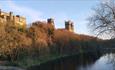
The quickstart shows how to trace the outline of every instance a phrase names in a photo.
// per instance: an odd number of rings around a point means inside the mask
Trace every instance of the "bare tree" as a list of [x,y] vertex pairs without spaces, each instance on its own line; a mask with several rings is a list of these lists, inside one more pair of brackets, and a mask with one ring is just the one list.
[[110,0],[110,2],[107,2],[99,4],[98,6],[93,9],[94,10],[94,14],[93,15],[89,17],[88,22],[89,20],[89,25],[93,30],[96,34],[97,36],[108,35],[112,37],[110,38],[115,38],[115,1],[113,0],[114,1]]

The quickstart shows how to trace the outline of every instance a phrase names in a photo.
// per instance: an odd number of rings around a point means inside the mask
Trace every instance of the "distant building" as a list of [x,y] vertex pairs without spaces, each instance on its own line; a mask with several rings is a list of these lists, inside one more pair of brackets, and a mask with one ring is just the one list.
[[26,28],[26,18],[19,15],[15,15],[17,16],[13,15],[13,12],[6,13],[6,12],[1,11],[1,8],[0,10],[0,22],[3,23],[7,22],[12,21],[12,23],[16,26],[24,28]]
[[54,19],[53,18],[49,18],[48,20],[47,18],[47,23],[51,25],[55,26],[54,23]]
[[[7,23],[11,21],[16,27],[22,28],[26,28],[26,18],[19,15],[13,15],[13,12],[6,13],[6,12],[1,11],[1,8],[0,10],[0,22],[3,23]],[[69,20],[70,21],[65,21],[65,28],[59,29],[60,30],[67,30],[71,32],[74,32],[74,29],[73,22]],[[47,19],[47,22],[44,23],[48,23],[46,24],[53,26],[54,30],[55,28],[54,19],[52,18]],[[34,22],[36,23],[32,23],[35,24],[40,22]]]
[[71,32],[74,32],[74,26],[72,21],[68,20],[69,21],[65,21],[65,29]]
[[[11,21],[16,27],[22,28],[26,28],[26,18],[19,15],[13,15],[13,12],[6,13],[6,12],[1,11],[1,8],[0,10],[0,22],[3,23],[7,23]],[[65,21],[65,28],[57,29],[60,30],[66,30],[72,32],[74,32],[74,26],[72,21],[68,20],[69,21]],[[45,23],[51,26],[55,29],[54,19],[53,18],[49,18],[48,20],[47,18],[47,22],[42,22]],[[39,23],[43,23],[38,21],[36,22],[35,22],[32,24],[37,25]]]
[[[65,21],[65,28],[60,28],[57,30],[67,31],[74,32],[74,26],[72,21],[68,20],[69,21]],[[44,23],[48,25],[49,27],[49,25],[53,27],[55,30],[55,26],[54,19],[52,18],[48,18],[46,23],[46,21],[42,22],[44,21],[37,21],[32,23],[32,25],[38,25],[40,23]]]
[[[65,28],[57,29],[60,30],[66,30],[72,32],[74,32],[74,26],[72,21],[68,20],[69,21],[65,21]],[[47,24],[49,24],[53,26],[54,26],[55,29],[54,19],[50,18],[48,19],[47,20]]]

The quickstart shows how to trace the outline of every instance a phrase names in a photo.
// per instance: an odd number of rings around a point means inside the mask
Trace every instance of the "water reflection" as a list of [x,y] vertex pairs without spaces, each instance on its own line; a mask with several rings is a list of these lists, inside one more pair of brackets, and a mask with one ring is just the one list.
[[94,64],[90,65],[89,65],[85,67],[82,66],[77,69],[78,70],[115,70],[115,54],[111,53],[112,54],[106,54],[98,59]]
[[60,59],[55,60],[47,62],[48,63],[44,63],[39,66],[39,65],[32,66],[27,69],[28,70],[75,70],[81,66],[81,67],[85,67],[89,65],[92,65],[98,58],[99,60],[100,55],[96,53],[92,53],[90,52],[88,53],[84,53],[77,55],[68,57],[64,58],[66,57],[63,58],[63,57]]
[[29,68],[27,69],[29,70],[115,70],[115,54],[112,53],[103,55],[103,56],[98,55],[100,54],[88,53],[83,53],[85,54],[81,54],[74,56],[70,56],[72,57],[57,59],[59,60],[50,61],[46,63],[42,64],[39,66],[35,65],[37,66],[33,66]]

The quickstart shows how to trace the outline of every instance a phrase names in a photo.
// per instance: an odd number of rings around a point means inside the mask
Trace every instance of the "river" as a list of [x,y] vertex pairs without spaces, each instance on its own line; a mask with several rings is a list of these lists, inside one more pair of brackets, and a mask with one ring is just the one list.
[[101,55],[100,55],[96,53],[95,54],[93,53],[83,53],[85,54],[80,54],[75,56],[71,56],[66,58],[57,59],[57,60],[50,61],[46,63],[41,64],[40,66],[36,65],[28,68],[28,70],[115,70],[115,54],[113,53],[108,53]]

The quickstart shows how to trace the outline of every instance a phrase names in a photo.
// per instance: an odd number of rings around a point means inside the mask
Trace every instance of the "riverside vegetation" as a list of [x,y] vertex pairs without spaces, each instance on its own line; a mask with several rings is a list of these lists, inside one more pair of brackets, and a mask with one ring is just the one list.
[[[43,22],[39,22],[35,24],[33,24],[27,28],[25,29],[15,27],[12,23],[12,21],[4,23],[0,23],[0,61],[8,61],[9,63],[9,65],[15,65],[26,68],[26,67],[34,65],[39,65],[44,62],[62,57],[64,57],[79,54],[77,53],[88,52],[100,52],[105,48],[113,47],[114,45],[114,39],[110,40],[105,40],[99,39],[95,37],[89,36],[84,35],[76,34],[72,32],[60,30],[57,30]],[[106,42],[106,46],[105,44]]]

